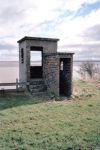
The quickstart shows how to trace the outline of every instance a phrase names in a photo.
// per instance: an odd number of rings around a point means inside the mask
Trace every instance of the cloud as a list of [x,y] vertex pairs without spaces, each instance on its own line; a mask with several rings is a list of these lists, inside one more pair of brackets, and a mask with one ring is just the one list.
[[[70,52],[70,51],[75,53],[74,58],[76,60],[82,60],[95,59],[100,60],[100,45],[98,42],[97,44],[95,43],[90,44],[92,43],[88,44],[75,44],[71,45],[73,44],[68,45],[64,45],[61,47],[59,47],[63,50],[61,51],[66,51]],[[64,50],[65,49],[67,50]]]
[[85,30],[85,31],[82,36],[83,36],[83,38],[89,41],[100,41],[100,24],[96,24],[98,25],[95,25]]
[[18,51],[10,50],[5,50],[1,51],[0,49],[0,61],[18,61]]
[[[95,4],[100,1],[100,0],[49,0],[51,1],[43,0],[35,0],[37,1],[31,0],[27,0],[29,1],[23,0],[14,0],[16,1],[10,0],[6,0],[2,1],[0,0],[0,38],[1,42],[0,47],[0,51],[5,50],[5,55],[3,52],[3,55],[7,56],[6,54],[6,50],[7,52],[11,50],[14,51],[11,55],[15,57],[15,55],[18,57],[17,53],[18,49],[17,41],[24,36],[34,36],[60,38],[61,40],[59,43],[59,50],[61,47],[61,52],[64,47],[65,52],[66,51],[75,51],[77,55],[78,53],[84,51],[85,53],[85,49],[94,49],[94,50],[100,46],[96,47],[96,43],[100,43],[100,26],[99,28],[100,22],[100,9],[92,9],[84,16],[78,16],[78,14],[77,14],[79,10],[83,10],[84,5]],[[92,47],[88,45],[92,43]],[[16,51],[16,54],[13,53]],[[0,58],[1,60],[1,55]]]
[[92,4],[100,1],[100,0],[87,0],[89,1],[85,0],[68,0],[66,3],[65,7],[69,10],[72,11],[76,11],[80,9],[84,4]]
[[84,17],[82,16],[75,17],[74,19],[70,20],[65,19],[58,27],[59,35],[60,36],[59,32],[60,34],[61,32],[61,40],[59,44],[59,51],[63,51],[70,52],[70,51],[75,52],[75,54],[74,58],[80,59],[84,57],[86,59],[88,58],[88,54],[91,58],[100,59],[100,54],[99,56],[100,50],[100,20],[97,18],[100,18],[100,10],[96,10],[94,11],[93,11],[89,14]]
[[0,44],[0,51],[5,50],[15,50],[16,46],[12,45],[8,43],[3,42],[1,43]]
[[99,47],[90,49],[89,48],[84,50],[85,51],[82,51],[78,53],[77,54],[75,59],[84,60],[99,60],[100,62],[100,52],[99,54],[100,51],[100,47],[99,49],[100,45],[99,44]]
[[20,10],[17,10],[15,6],[11,7],[12,6],[4,8],[0,14],[0,19],[1,17],[0,22],[4,25],[6,22],[7,24],[16,22],[20,19],[18,18],[22,19],[23,15],[21,14],[24,13]]

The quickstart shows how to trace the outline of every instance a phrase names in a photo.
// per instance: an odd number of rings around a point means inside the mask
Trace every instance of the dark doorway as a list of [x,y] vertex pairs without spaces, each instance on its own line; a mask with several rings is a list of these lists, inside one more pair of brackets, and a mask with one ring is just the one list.
[[71,94],[71,59],[69,58],[61,58],[60,61],[60,95],[65,96],[70,96]]
[[43,53],[43,48],[42,47],[38,47],[32,46],[30,49],[30,77],[31,79],[38,78],[42,78],[43,70],[43,59],[42,61]]

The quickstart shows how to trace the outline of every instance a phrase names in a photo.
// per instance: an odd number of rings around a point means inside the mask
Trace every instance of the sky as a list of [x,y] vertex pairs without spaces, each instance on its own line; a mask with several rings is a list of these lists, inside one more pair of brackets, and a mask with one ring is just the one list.
[[100,60],[100,0],[0,0],[0,61],[13,61],[18,60],[18,45],[17,41],[25,36],[41,37],[54,38],[59,38],[60,40],[58,44],[58,51],[63,52],[73,52],[75,53],[74,58],[76,60]]

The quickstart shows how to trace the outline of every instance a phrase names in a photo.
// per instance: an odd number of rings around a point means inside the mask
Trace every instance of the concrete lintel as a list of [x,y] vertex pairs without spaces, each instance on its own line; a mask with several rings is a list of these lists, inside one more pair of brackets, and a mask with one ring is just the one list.
[[75,54],[73,53],[61,53],[55,52],[57,53],[44,53],[44,56],[52,56],[65,57],[71,56],[71,57]]

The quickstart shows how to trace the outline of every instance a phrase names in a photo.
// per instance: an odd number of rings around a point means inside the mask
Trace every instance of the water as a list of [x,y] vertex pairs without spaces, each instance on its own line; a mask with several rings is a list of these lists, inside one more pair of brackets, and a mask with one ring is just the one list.
[[5,83],[10,82],[8,83],[13,82],[15,82],[17,77],[18,79],[19,77],[19,67],[18,62],[0,62],[0,83]]
[[[18,62],[13,62],[15,61],[11,62],[0,62],[0,83],[15,82],[17,77],[18,79],[19,77],[19,66]],[[78,73],[80,66],[82,62],[74,62],[73,65],[73,79],[79,79],[80,77],[79,73]],[[37,65],[38,64],[39,66],[39,62],[36,62],[33,64]],[[96,65],[97,63],[100,67],[100,62],[95,62]]]

